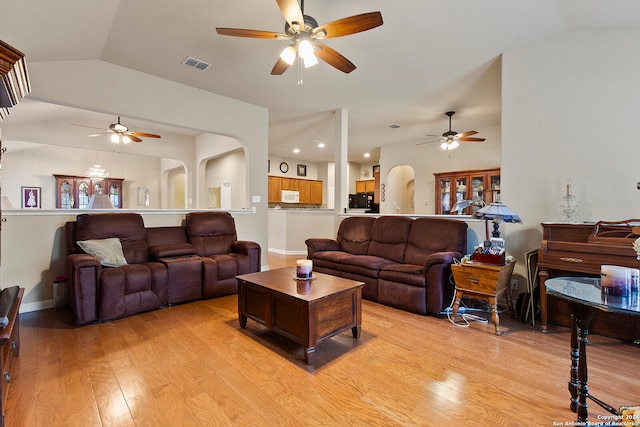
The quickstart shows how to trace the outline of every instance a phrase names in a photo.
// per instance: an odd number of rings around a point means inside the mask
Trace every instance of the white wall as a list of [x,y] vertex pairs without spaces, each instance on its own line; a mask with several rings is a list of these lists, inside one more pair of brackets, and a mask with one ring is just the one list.
[[502,182],[502,201],[522,217],[523,225],[505,225],[507,249],[521,260],[526,251],[539,247],[541,243],[541,222],[562,220],[558,211],[566,186],[566,177],[571,177],[577,203],[582,211],[577,216],[577,221],[620,220],[640,217],[640,193],[635,187],[640,178],[640,145],[637,140],[640,130],[640,85],[638,80],[640,31],[581,31],[503,55]]

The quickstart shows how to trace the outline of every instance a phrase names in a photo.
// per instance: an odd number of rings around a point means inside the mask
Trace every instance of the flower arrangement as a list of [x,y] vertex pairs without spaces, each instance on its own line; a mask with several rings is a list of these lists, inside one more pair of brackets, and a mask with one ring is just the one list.
[[640,260],[640,237],[638,237],[633,243],[633,248],[635,251],[637,255],[637,259]]

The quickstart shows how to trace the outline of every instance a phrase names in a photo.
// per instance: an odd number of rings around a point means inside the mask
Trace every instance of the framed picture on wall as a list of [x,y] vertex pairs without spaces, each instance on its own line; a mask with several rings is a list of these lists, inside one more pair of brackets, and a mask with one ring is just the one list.
[[306,172],[307,168],[306,165],[297,164],[297,176],[306,176]]
[[373,168],[373,174],[381,172],[380,171],[380,165],[374,165]]
[[41,208],[41,187],[30,187],[22,186],[21,189],[22,209],[34,209]]

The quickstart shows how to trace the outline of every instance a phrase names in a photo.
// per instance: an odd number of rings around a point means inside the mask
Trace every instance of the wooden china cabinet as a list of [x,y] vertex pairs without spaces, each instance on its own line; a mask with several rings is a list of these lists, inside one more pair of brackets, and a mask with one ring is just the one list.
[[124,179],[120,178],[93,178],[84,176],[62,175],[53,174],[56,180],[56,208],[67,209],[85,209],[87,206],[92,195],[101,192],[108,195],[115,208],[120,209],[123,207],[122,202],[122,188]]
[[473,170],[439,173],[434,174],[435,178],[435,214],[450,214],[459,213],[452,211],[456,203],[466,200],[473,202],[459,214],[470,215],[479,209],[484,205],[499,201],[500,187],[500,168],[495,169]]

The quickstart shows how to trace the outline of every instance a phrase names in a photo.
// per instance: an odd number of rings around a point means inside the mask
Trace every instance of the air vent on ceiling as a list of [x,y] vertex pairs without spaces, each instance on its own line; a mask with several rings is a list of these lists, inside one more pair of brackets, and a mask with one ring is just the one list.
[[211,66],[211,64],[205,62],[192,57],[188,57],[184,60],[183,64],[195,68],[199,70],[205,70]]

